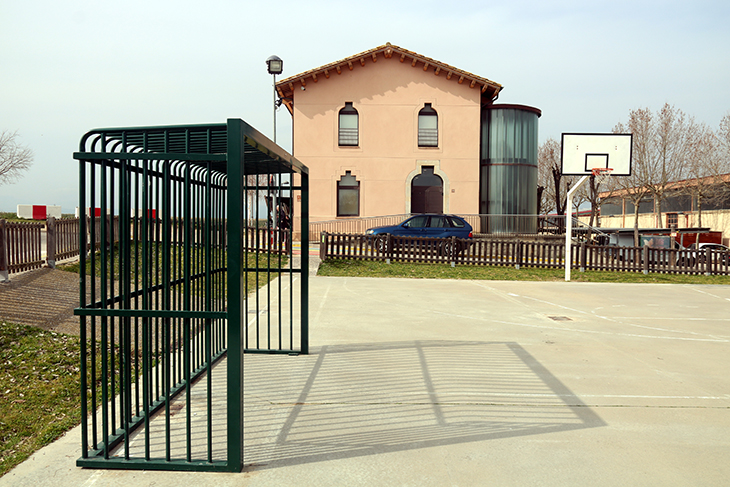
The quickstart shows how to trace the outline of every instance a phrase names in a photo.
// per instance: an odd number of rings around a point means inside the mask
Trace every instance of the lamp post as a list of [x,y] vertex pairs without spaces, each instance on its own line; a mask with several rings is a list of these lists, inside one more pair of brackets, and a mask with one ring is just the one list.
[[[266,61],[268,74],[273,75],[273,141],[276,145],[277,137],[276,111],[279,104],[277,99],[276,84],[276,75],[282,73],[283,69],[283,60],[275,55],[271,55]],[[278,226],[278,211],[275,210],[279,204],[278,200],[280,181],[278,173],[276,179],[276,187],[271,204],[270,213],[271,219],[274,223],[277,228]],[[271,184],[271,178],[269,178],[268,184]]]
[[276,75],[282,73],[283,69],[283,60],[275,55],[271,55],[266,61],[268,73],[273,75],[273,122],[274,126],[273,139],[274,143],[276,143],[276,110],[278,106],[277,100],[276,85]]

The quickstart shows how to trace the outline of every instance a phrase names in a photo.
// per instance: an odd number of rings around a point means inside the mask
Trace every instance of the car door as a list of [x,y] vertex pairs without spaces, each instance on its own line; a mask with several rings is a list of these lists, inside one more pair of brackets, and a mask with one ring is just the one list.
[[451,225],[447,217],[434,215],[430,217],[430,220],[428,226],[425,230],[425,236],[433,238],[445,238],[451,236],[451,232],[452,230]]

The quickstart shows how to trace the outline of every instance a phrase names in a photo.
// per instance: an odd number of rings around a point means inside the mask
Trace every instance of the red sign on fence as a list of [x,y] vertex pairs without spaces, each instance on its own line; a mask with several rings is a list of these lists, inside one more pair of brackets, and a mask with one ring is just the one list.
[[32,208],[32,218],[35,220],[43,220],[47,219],[47,207],[44,205],[33,205]]

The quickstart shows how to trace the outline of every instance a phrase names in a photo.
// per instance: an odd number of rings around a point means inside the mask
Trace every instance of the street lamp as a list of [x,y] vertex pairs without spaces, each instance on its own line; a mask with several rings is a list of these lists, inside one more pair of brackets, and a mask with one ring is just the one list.
[[283,73],[283,60],[276,55],[272,55],[266,60],[267,68],[269,74],[273,75],[273,100],[274,104],[273,111],[273,121],[274,125],[273,140],[276,144],[276,111],[278,107],[276,88],[276,75]]

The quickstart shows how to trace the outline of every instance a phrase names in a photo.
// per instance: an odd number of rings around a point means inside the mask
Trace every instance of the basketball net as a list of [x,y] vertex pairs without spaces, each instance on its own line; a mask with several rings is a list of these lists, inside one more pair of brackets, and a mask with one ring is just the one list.
[[611,172],[613,171],[613,168],[593,168],[591,171],[595,181],[595,186],[597,189],[601,183],[605,182],[607,177],[611,176]]

